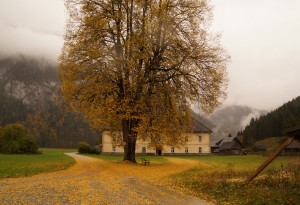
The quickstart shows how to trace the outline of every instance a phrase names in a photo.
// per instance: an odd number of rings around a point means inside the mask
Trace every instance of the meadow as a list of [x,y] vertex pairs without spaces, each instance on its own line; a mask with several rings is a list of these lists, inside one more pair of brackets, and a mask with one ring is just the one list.
[[74,159],[68,156],[64,155],[65,152],[73,152],[76,150],[60,149],[41,149],[41,154],[30,154],[26,155],[22,154],[0,154],[0,180],[4,178],[29,176],[41,173],[55,171],[65,169],[69,167],[75,163]]
[[[102,160],[102,166],[108,173],[117,171],[117,173],[125,173],[148,181],[154,184],[171,187],[178,191],[193,195],[200,198],[220,204],[300,204],[300,156],[280,156],[273,161],[270,166],[249,184],[245,184],[246,178],[257,169],[260,164],[266,160],[268,156],[255,155],[237,156],[136,156],[138,164],[122,163],[123,156],[86,155]],[[73,159],[62,153],[75,150],[43,149],[42,154],[34,155],[0,155],[0,178],[28,176],[40,173],[58,170],[65,169],[75,163]],[[150,166],[145,166],[140,164],[141,158],[145,158],[151,161]]]
[[[139,164],[140,158],[143,157],[151,161],[151,166],[143,166],[118,163],[122,161],[122,156],[94,156],[93,157],[112,162],[117,166],[122,166],[122,170],[134,173],[138,176],[160,184],[170,186],[180,191],[220,204],[300,204],[300,156],[280,156],[273,161],[262,173],[249,184],[245,184],[246,178],[252,173],[266,160],[268,156],[255,155],[237,156],[170,156],[166,157],[162,156],[137,156],[136,159]],[[175,165],[181,160],[181,164]]]
[[249,175],[254,172],[263,161],[267,158],[266,156],[252,155],[246,156],[216,156],[197,158],[190,158],[199,162],[198,166],[183,172],[170,176],[172,180],[173,186],[186,188],[196,196],[215,201],[219,204],[300,204],[300,166],[300,160],[299,156],[281,156],[276,159],[255,179],[251,183],[247,184],[244,182]]

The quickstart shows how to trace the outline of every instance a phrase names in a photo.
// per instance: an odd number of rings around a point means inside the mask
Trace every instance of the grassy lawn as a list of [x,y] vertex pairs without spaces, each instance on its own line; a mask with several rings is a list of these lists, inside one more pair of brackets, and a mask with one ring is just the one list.
[[256,155],[249,155],[245,156],[221,156],[199,157],[183,157],[187,159],[197,160],[199,164],[198,166],[178,174],[169,177],[172,182],[172,186],[177,187],[181,187],[188,190],[198,197],[206,198],[215,201],[219,204],[300,204],[300,167],[299,169],[300,160],[299,156],[281,156],[278,158],[264,171],[253,181],[249,184],[244,184],[244,180],[254,171],[258,168],[258,166],[268,157]]
[[29,155],[5,154],[0,154],[0,179],[11,177],[18,177],[29,176],[34,175],[39,173],[48,172],[65,169],[74,164],[76,162],[70,157],[63,154],[66,152],[71,152],[76,150],[56,149],[41,149],[42,154]]

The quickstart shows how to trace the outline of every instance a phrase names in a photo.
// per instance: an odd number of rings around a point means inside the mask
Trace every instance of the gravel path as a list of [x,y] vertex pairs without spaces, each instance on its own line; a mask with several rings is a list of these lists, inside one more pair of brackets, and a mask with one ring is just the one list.
[[176,192],[165,186],[155,184],[134,174],[123,170],[124,166],[112,166],[112,163],[89,157],[78,155],[74,153],[66,154],[76,159],[76,164],[70,168],[66,170],[43,174],[36,175],[31,177],[17,178],[13,178],[0,180],[0,204],[41,204],[45,205],[50,204],[123,204],[183,204],[196,204],[200,205],[205,204],[212,204],[202,200]]

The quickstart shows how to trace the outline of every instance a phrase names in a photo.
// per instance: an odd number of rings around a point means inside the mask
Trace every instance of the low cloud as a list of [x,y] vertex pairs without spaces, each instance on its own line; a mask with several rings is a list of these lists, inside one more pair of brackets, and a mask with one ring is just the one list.
[[261,115],[261,111],[256,110],[252,110],[252,112],[246,116],[244,116],[241,120],[241,122],[240,127],[245,128],[250,122],[253,117],[255,119],[260,117]]
[[59,51],[60,51],[63,44],[63,38],[61,35],[54,33],[39,31],[35,30],[25,27],[9,25],[1,23],[0,24],[1,37],[0,40],[0,55],[5,57],[15,55],[21,54],[35,57],[39,57],[46,58],[52,61],[56,61],[59,55]]
[[26,56],[45,58],[55,62],[60,52],[63,42],[63,36],[66,17],[66,14],[63,0],[28,0],[24,1],[16,0],[0,0],[0,31],[1,35],[0,42],[0,54],[2,57],[6,57],[20,54]]

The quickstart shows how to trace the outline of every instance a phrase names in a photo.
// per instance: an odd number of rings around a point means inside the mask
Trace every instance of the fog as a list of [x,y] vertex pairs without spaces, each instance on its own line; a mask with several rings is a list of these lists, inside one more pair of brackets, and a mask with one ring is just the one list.
[[[211,0],[210,2],[214,7],[214,17],[211,30],[222,34],[221,44],[231,56],[232,60],[228,67],[229,80],[228,97],[223,105],[245,105],[256,108],[266,110],[274,109],[295,97],[300,95],[300,60],[298,56],[300,52],[300,1],[296,0],[261,0]],[[19,54],[47,58],[55,62],[62,48],[66,17],[66,13],[63,0],[0,0],[0,56],[8,56]]]

